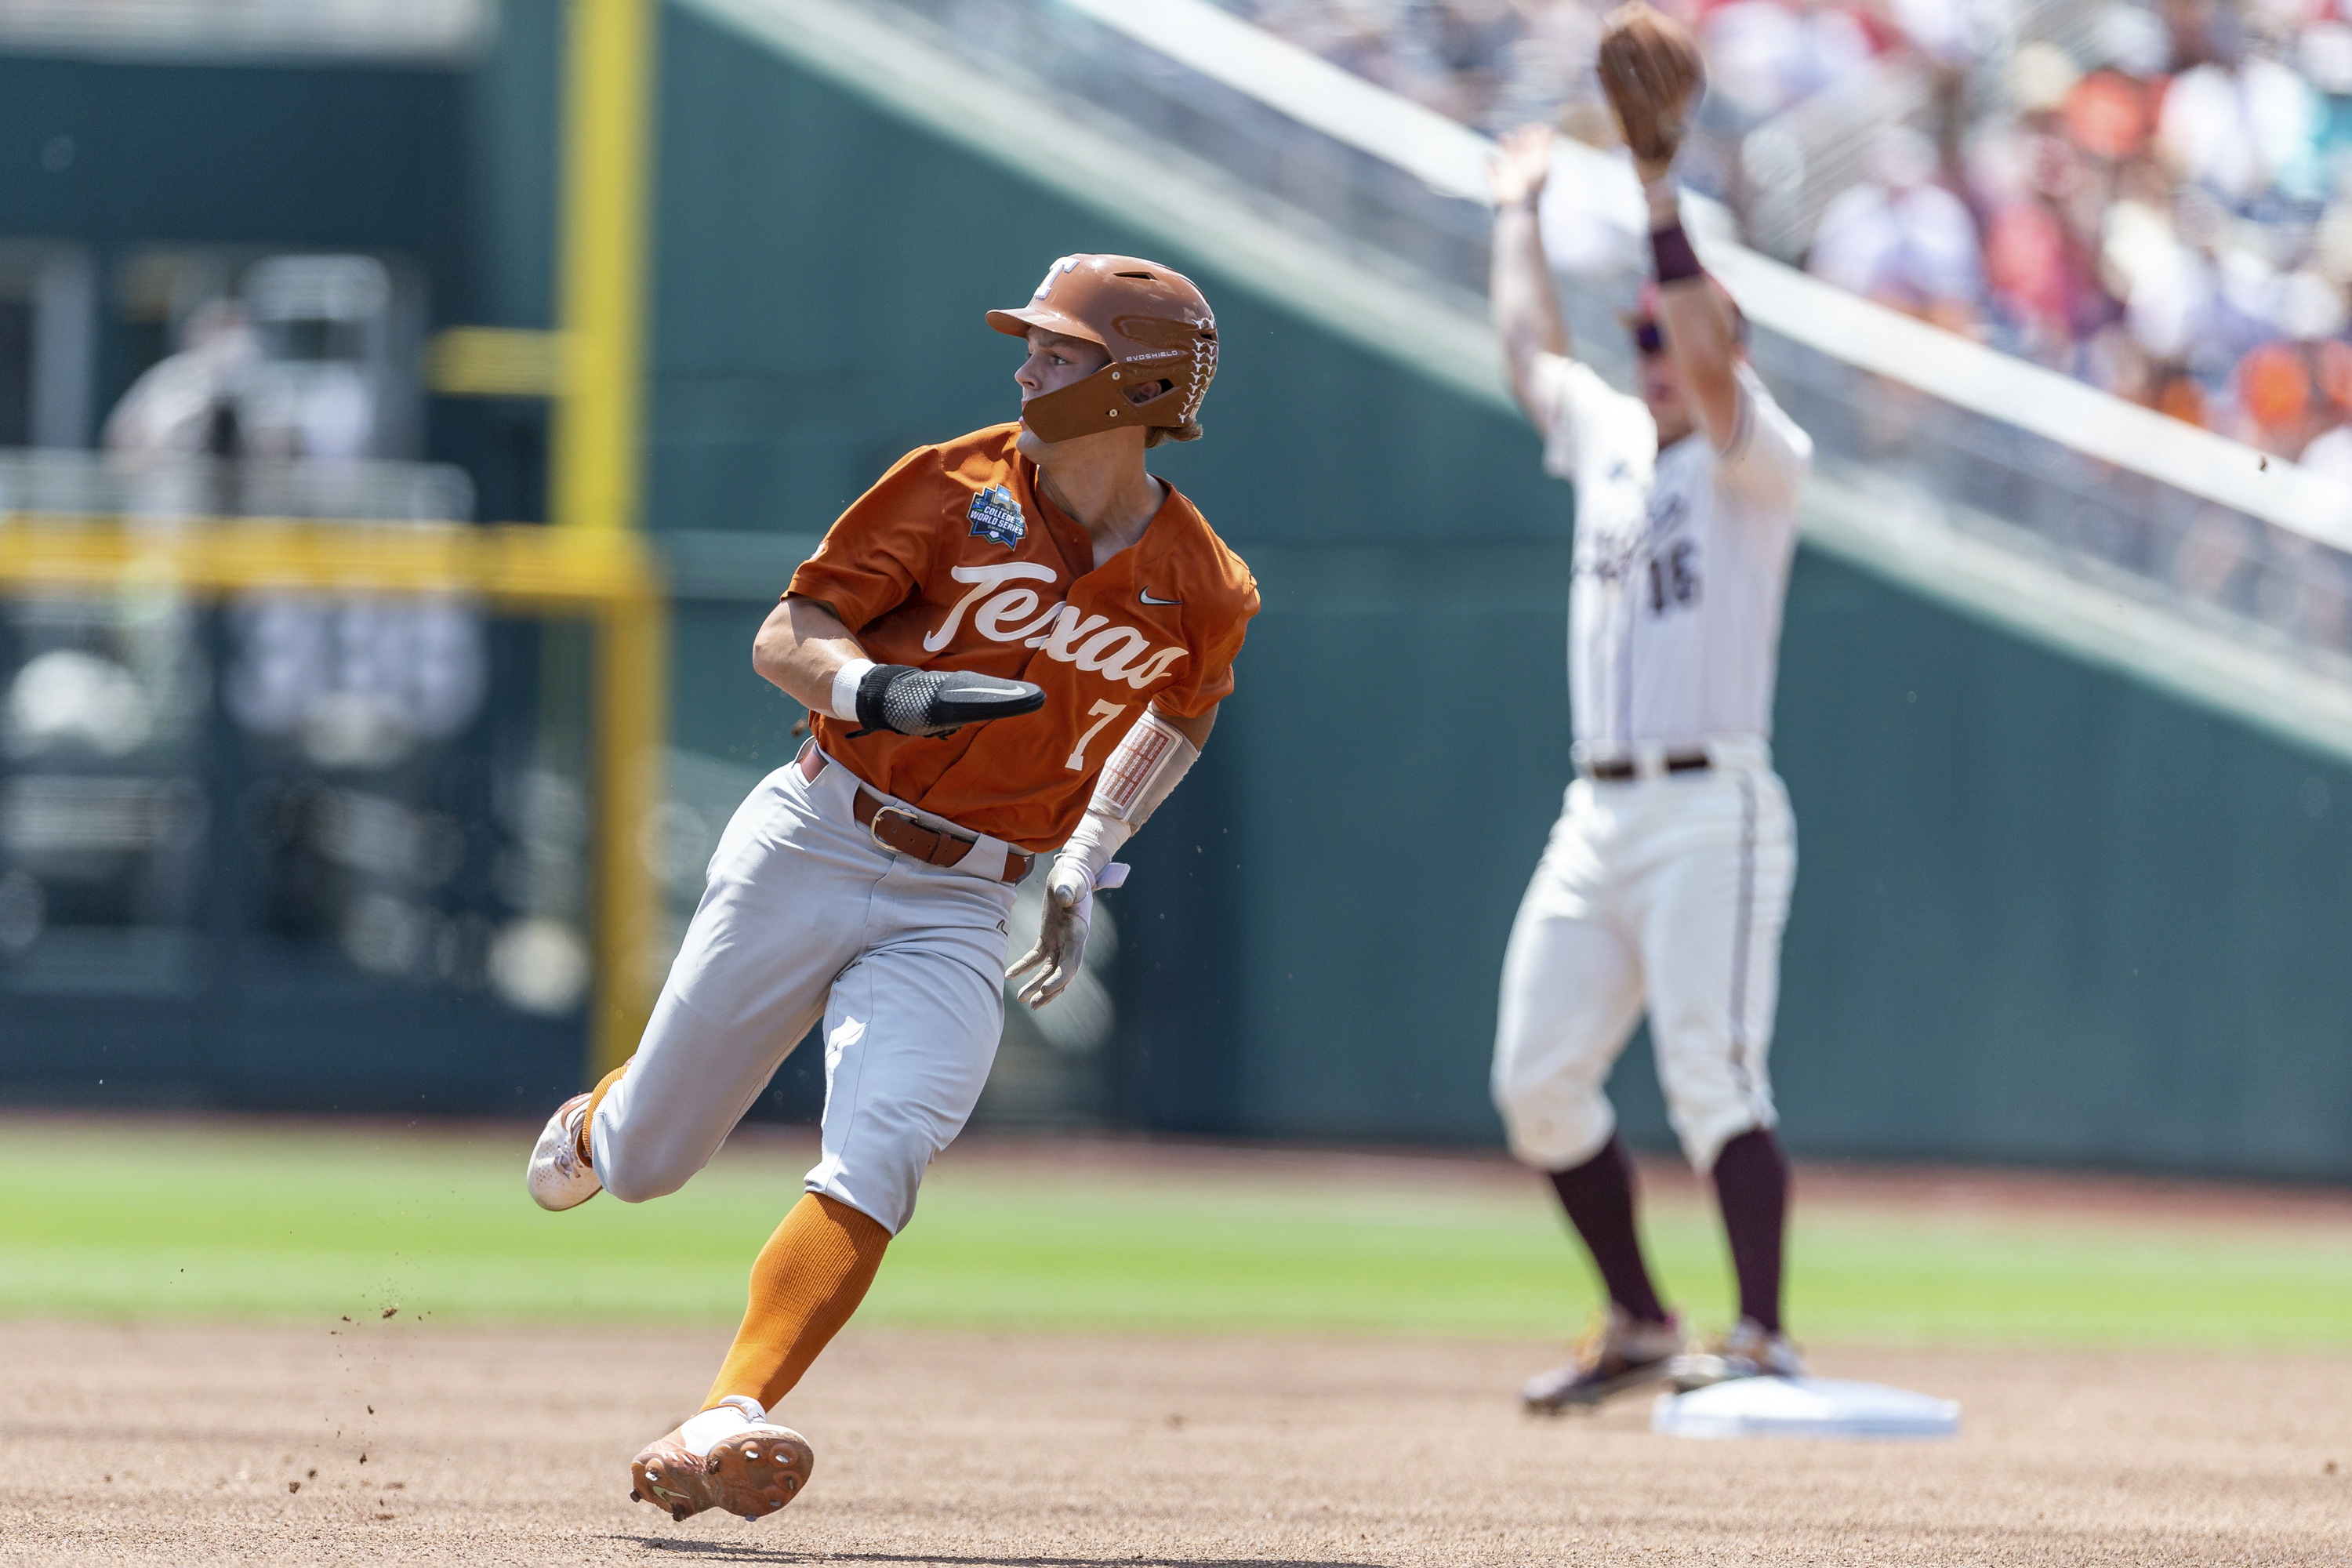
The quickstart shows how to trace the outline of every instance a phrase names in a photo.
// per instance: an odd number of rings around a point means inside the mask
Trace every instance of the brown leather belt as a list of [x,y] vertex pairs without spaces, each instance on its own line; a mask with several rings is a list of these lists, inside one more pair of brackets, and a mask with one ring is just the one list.
[[[859,826],[866,827],[876,840],[904,855],[940,868],[954,868],[967,857],[977,839],[923,826],[905,807],[889,805],[861,786],[854,797],[853,815]],[[1007,847],[1001,880],[1019,882],[1030,870],[1032,857]]]
[[[1584,770],[1589,777],[1601,782],[1628,782],[1639,776],[1640,767],[1632,759],[1591,763]],[[1707,771],[1712,766],[1709,757],[1702,752],[1669,753],[1662,761],[1663,771],[1668,774]]]
[[[978,839],[964,835],[931,829],[921,825],[905,807],[891,805],[861,785],[853,797],[853,818],[878,842],[898,852],[933,866],[953,868],[965,858]],[[1032,856],[1007,847],[1001,879],[1011,883],[1024,879],[1033,865]],[[805,745],[797,762],[804,778],[813,784],[823,769],[825,760],[813,741]]]

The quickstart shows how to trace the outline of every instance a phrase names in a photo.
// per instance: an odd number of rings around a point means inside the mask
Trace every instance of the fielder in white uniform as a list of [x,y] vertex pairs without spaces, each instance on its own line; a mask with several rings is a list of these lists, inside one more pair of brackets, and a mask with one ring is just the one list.
[[[1795,534],[1793,510],[1811,447],[1741,357],[1738,315],[1683,239],[1670,179],[1650,186],[1659,277],[1633,321],[1641,395],[1617,393],[1570,351],[1534,212],[1552,152],[1549,132],[1536,127],[1507,138],[1495,173],[1494,308],[1517,396],[1544,437],[1547,471],[1576,485],[1576,536],[1570,619],[1570,671],[1578,773],[1517,917],[1505,958],[1492,1087],[1517,1156],[1548,1173],[1609,1291],[1608,1322],[1573,1361],[1525,1386],[1530,1406],[1556,1411],[1670,1375],[1683,1384],[1801,1368],[1780,1324],[1780,1264],[1788,1177],[1767,1070],[1781,934],[1795,873],[1794,820],[1768,750],[1776,649]],[[1685,1357],[1682,1325],[1659,1301],[1635,1237],[1633,1176],[1602,1084],[1645,1009],[1672,1121],[1692,1166],[1715,1178],[1739,1282],[1742,1316],[1714,1355]]]

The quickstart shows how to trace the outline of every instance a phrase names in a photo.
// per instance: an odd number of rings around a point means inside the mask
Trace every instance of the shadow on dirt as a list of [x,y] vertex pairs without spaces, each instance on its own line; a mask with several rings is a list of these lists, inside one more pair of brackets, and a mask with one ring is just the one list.
[[954,1568],[1385,1568],[1381,1564],[1346,1559],[1276,1559],[1218,1560],[1133,1556],[1097,1557],[961,1555],[931,1553],[811,1552],[769,1550],[724,1542],[637,1536],[637,1543],[648,1551],[682,1553],[710,1562],[782,1564],[835,1563],[886,1564],[938,1564]]

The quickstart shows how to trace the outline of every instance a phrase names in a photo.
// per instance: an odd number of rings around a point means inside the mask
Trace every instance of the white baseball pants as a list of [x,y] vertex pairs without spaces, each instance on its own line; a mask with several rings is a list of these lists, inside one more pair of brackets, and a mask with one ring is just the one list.
[[1691,1165],[1705,1173],[1729,1138],[1777,1121],[1765,1065],[1775,1016],[1780,941],[1795,875],[1795,826],[1785,791],[1759,742],[1714,744],[1709,771],[1609,783],[1580,779],[1573,784],[1518,911],[1505,955],[1492,1088],[1516,1156],[1550,1172],[1580,1165],[1608,1143],[1616,1121],[1602,1086],[1644,1008],[1671,1121]]
[[811,1026],[823,1017],[826,1082],[821,1157],[803,1184],[871,1216],[895,1235],[909,1221],[927,1164],[960,1133],[985,1083],[1003,1029],[1003,986],[1014,885],[975,872],[933,867],[880,847],[851,814],[858,779],[829,760],[813,783],[795,762],[767,776],[733,816],[710,862],[705,892],[637,1051],[622,1079],[600,1102],[591,1133],[594,1167],[606,1191],[633,1203],[674,1193],[706,1164]]

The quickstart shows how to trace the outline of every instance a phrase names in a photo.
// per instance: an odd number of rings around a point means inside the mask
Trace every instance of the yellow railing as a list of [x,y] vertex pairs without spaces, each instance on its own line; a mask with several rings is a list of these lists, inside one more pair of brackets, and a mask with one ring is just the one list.
[[581,617],[594,626],[593,932],[595,979],[590,1044],[592,1078],[626,1059],[643,1029],[655,991],[658,890],[638,840],[657,802],[658,762],[666,733],[667,603],[658,568],[639,533],[632,530],[327,522],[262,519],[131,524],[114,519],[16,514],[0,520],[0,592],[108,595],[127,591],[179,593],[200,599],[256,592],[352,595],[457,594],[479,598],[496,609]]
[[260,519],[194,521],[149,528],[110,518],[0,513],[0,593],[169,590],[201,597],[267,590],[347,594],[467,594],[505,609],[580,616],[594,625],[595,994],[589,1066],[593,1079],[634,1050],[653,998],[658,892],[637,840],[657,801],[666,724],[667,595],[639,529],[647,190],[652,136],[658,0],[568,0],[557,331],[461,328],[436,338],[427,371],[435,390],[457,395],[553,395],[550,527],[383,524]]

